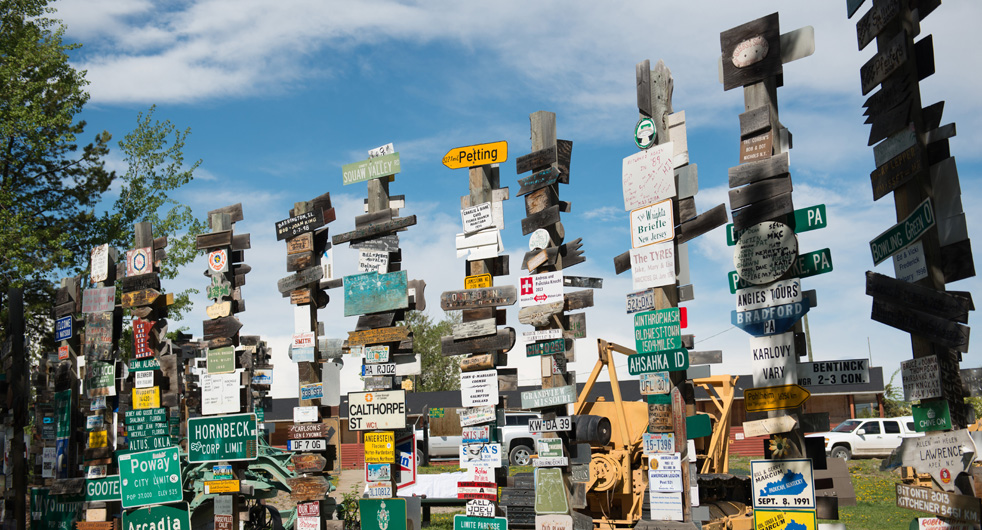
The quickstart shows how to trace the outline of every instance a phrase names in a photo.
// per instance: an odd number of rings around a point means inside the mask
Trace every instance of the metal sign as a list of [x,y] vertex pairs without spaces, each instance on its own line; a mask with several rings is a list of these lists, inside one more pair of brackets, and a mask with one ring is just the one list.
[[941,370],[936,356],[931,356],[912,359],[901,362],[902,381],[905,401],[925,400],[942,396],[941,389]]
[[122,502],[123,508],[131,508],[155,504],[162,504],[180,502],[183,498],[179,455],[180,451],[178,447],[171,447],[160,450],[154,450],[118,455]]
[[342,165],[343,181],[343,185],[348,185],[396,174],[400,172],[400,163],[399,152],[376,157],[354,163]]
[[761,337],[751,337],[750,344],[752,355],[752,370],[754,387],[767,387],[797,383],[797,357],[794,346],[794,334],[789,332],[776,335]]
[[642,117],[635,126],[634,133],[635,144],[641,149],[648,149],[655,143],[657,136],[654,121],[648,117]]
[[811,306],[811,299],[803,294],[802,301],[788,304],[745,311],[731,311],[731,323],[754,336],[759,336],[783,333],[789,329],[808,312]]
[[192,418],[187,419],[188,461],[192,463],[218,461],[235,461],[256,460],[258,443],[257,419],[254,413],[224,416]]
[[753,388],[744,390],[745,405],[748,412],[761,412],[793,408],[800,405],[810,397],[810,391],[796,384],[765,388]]
[[390,349],[388,345],[370,345],[364,347],[365,362],[373,364],[386,363],[390,362]]
[[486,273],[475,275],[465,277],[465,289],[490,288],[492,285],[492,278],[491,274]]
[[366,463],[393,463],[395,460],[395,443],[394,432],[388,431],[386,432],[370,432],[364,434],[364,457]]
[[545,273],[528,276],[524,276],[520,278],[520,291],[519,302],[521,307],[525,307],[548,304],[563,301],[563,274],[561,270],[555,272]]
[[947,491],[955,491],[954,479],[960,473],[968,470],[974,460],[976,449],[974,442],[966,429],[935,433],[920,437],[904,438],[898,452],[904,465],[913,467],[918,473],[929,473],[940,487]]
[[754,529],[756,530],[793,528],[799,530],[816,530],[819,528],[816,515],[816,510],[762,510],[754,509]]
[[847,384],[866,384],[870,383],[869,368],[869,361],[865,359],[807,362],[798,363],[797,369],[798,379],[797,383],[802,386],[829,386]]
[[[477,517],[458,514],[454,516],[454,525],[453,530],[508,530],[507,519],[504,517]],[[468,505],[472,502],[478,501],[469,501]]]
[[797,257],[798,246],[794,231],[785,224],[776,222],[764,222],[753,226],[742,233],[736,247],[734,255],[734,264],[739,278],[751,284],[758,285],[772,282],[784,275],[793,265]]
[[634,323],[636,347],[638,354],[643,354],[682,349],[681,332],[681,312],[679,308],[668,308],[666,309],[638,313],[634,315]]
[[755,510],[759,508],[790,508],[815,509],[815,493],[812,463],[811,459],[790,459],[788,460],[757,460],[751,461],[751,478],[753,486],[753,506]]
[[394,390],[390,391],[366,392],[353,392],[348,394],[348,412],[349,430],[405,429],[406,423],[406,409],[405,390]]
[[651,310],[655,308],[654,301],[654,294],[653,289],[647,289],[634,293],[629,293],[626,297],[626,310],[627,314],[637,313],[638,312]]
[[136,410],[154,408],[160,408],[160,386],[155,386],[147,389],[134,388],[132,391],[132,399],[133,409]]
[[71,340],[73,329],[73,316],[69,315],[56,320],[55,333],[55,340],[58,341]]
[[381,363],[379,364],[368,364],[362,365],[362,376],[365,377],[392,375],[396,374],[396,363]]
[[914,422],[914,427],[917,432],[924,432],[950,430],[952,426],[949,408],[947,401],[937,400],[939,401],[925,401],[920,404],[915,404],[911,405]]
[[549,432],[568,431],[572,430],[572,424],[570,416],[562,416],[551,419],[528,419],[528,428],[530,432]]
[[[793,211],[794,227],[794,231],[796,234],[827,227],[827,222],[826,207],[823,203],[815,206],[796,210]],[[735,230],[735,225],[731,223],[726,225],[727,246],[734,246],[738,240],[743,231],[739,231]]]
[[672,200],[667,199],[658,203],[633,210],[630,215],[632,242],[632,248],[638,248],[653,244],[673,240],[675,235],[674,226]]
[[643,451],[645,454],[658,453],[671,453],[675,451],[675,444],[674,433],[643,433]]
[[472,407],[494,405],[498,404],[498,373],[496,369],[470,372],[460,373],[460,386],[462,405],[466,407]]
[[366,466],[365,468],[366,472],[365,477],[366,482],[375,482],[390,481],[392,480],[391,463],[370,463],[366,462]]
[[648,372],[639,374],[640,395],[647,395],[666,394],[670,392],[672,387],[669,372],[666,371],[662,372]]
[[686,370],[689,366],[689,361],[688,352],[684,347],[674,350],[657,352],[653,353],[639,353],[628,356],[628,370],[630,375],[637,375],[647,372],[675,371]]
[[407,530],[407,499],[387,498],[382,499],[359,499],[359,510],[362,515],[361,520],[361,529],[366,530]]
[[85,500],[88,502],[105,501],[121,501],[120,480],[119,475],[112,475],[103,478],[88,480],[85,481]]
[[143,508],[129,512],[124,511],[122,515],[121,528],[126,529],[166,528],[168,530],[191,530],[190,513],[188,502],[172,506],[158,506]]
[[450,169],[457,169],[467,167],[472,167],[489,164],[499,164],[505,162],[508,156],[507,141],[498,141],[494,142],[454,148],[447,152],[442,160],[443,164]]
[[534,506],[536,514],[548,514],[552,513],[565,514],[569,513],[569,505],[561,468],[536,468],[534,472],[534,486],[535,493]]
[[874,263],[876,266],[900,250],[914,242],[935,225],[935,217],[931,206],[930,197],[915,208],[906,218],[873,239],[869,243]]
[[576,391],[574,385],[568,385],[559,387],[528,391],[522,391],[521,396],[522,409],[542,408],[573,403],[576,401]]
[[227,373],[231,373],[235,371],[235,352],[233,346],[227,346],[216,348],[208,348],[206,352],[206,373],[210,374]]

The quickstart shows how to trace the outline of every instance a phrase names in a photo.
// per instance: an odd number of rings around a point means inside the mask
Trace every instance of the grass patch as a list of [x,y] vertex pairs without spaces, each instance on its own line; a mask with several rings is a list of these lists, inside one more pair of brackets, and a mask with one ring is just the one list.
[[446,512],[438,513],[434,511],[431,515],[430,521],[428,524],[424,524],[424,527],[433,530],[453,530],[454,526],[453,520],[455,515],[465,513],[462,511]]

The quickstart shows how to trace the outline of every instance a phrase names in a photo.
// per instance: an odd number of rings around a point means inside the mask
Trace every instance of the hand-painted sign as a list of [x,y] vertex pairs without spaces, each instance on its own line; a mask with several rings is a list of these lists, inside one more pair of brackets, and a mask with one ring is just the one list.
[[776,335],[761,337],[751,337],[750,344],[752,355],[752,369],[754,386],[758,388],[765,387],[770,387],[797,383],[797,357],[794,346],[794,333],[789,332]]
[[506,161],[508,155],[507,142],[503,141],[494,142],[455,148],[447,152],[442,161],[445,166],[451,169],[455,169],[478,166],[488,164],[499,164]]
[[574,385],[568,385],[559,387],[528,391],[521,392],[521,401],[523,409],[543,408],[558,405],[562,405],[576,402],[576,393]]
[[449,291],[441,293],[441,307],[444,311],[512,305],[517,301],[518,296],[517,291],[513,285],[479,288],[470,288],[458,291]]
[[563,274],[561,270],[555,272],[545,273],[528,276],[524,276],[520,278],[520,285],[519,302],[521,307],[527,307],[537,305],[543,305],[563,301]]
[[905,401],[925,400],[942,396],[941,389],[941,372],[937,357],[931,356],[912,359],[901,362],[902,381]]
[[83,297],[82,312],[86,314],[95,313],[112,312],[115,306],[115,286],[83,290]]
[[634,322],[636,349],[639,354],[653,353],[678,349],[682,348],[681,333],[681,312],[679,308],[666,309],[636,313],[634,317]]
[[755,510],[759,508],[790,508],[815,509],[814,480],[811,459],[789,459],[787,460],[757,460],[751,461],[751,478],[753,486],[753,505]]
[[368,430],[389,429],[393,430],[404,429],[406,424],[406,403],[404,390],[393,390],[391,391],[367,392],[352,392],[348,394],[348,406],[349,430]]
[[921,437],[904,438],[898,452],[904,465],[913,467],[918,473],[929,473],[938,485],[947,492],[955,491],[955,485],[954,480],[959,473],[967,471],[974,460],[976,452],[976,446],[968,431],[964,429],[952,431],[935,433]]
[[118,455],[122,502],[123,508],[131,508],[153,504],[163,504],[183,501],[183,494],[178,446],[170,448]]
[[133,328],[134,354],[134,359],[145,359],[153,356],[153,350],[150,342],[151,338],[151,331],[156,321],[151,321],[143,320],[139,318],[135,318],[132,322]]
[[373,179],[385,177],[399,173],[401,169],[400,163],[399,152],[372,158],[354,163],[348,164],[342,166],[343,179],[343,185],[353,184],[367,181]]
[[747,412],[763,412],[798,407],[812,395],[804,388],[796,384],[775,387],[746,389],[744,393]]
[[773,282],[787,272],[796,261],[798,246],[794,231],[784,223],[764,222],[751,227],[741,234],[734,256],[734,264],[741,280],[757,285]]
[[461,409],[458,413],[458,415],[461,426],[466,426],[477,425],[492,422],[496,418],[494,406],[484,406],[465,409]]
[[931,513],[940,516],[977,525],[982,521],[982,506],[979,498],[971,496],[937,491],[927,487],[922,487],[900,484],[896,484],[896,503],[898,507]]
[[630,375],[637,375],[647,372],[678,371],[689,369],[689,359],[687,350],[683,348],[678,349],[647,353],[639,353],[628,356],[628,370]]
[[931,199],[926,199],[915,208],[907,217],[872,240],[870,244],[874,265],[877,265],[918,239],[931,228],[935,225],[935,217],[931,205]]
[[204,373],[200,375],[201,387],[201,411],[203,415],[208,415],[239,412],[240,408],[240,377],[239,373],[223,374],[210,374]]
[[192,418],[187,420],[188,452],[188,462],[236,461],[255,460],[257,456],[257,444],[258,440],[257,419],[255,413],[248,413],[224,416]]
[[277,240],[280,240],[297,237],[310,232],[324,225],[323,211],[320,207],[313,210],[284,220],[276,222],[275,227]]
[[358,272],[375,272],[383,274],[388,273],[389,257],[389,252],[382,250],[359,249]]
[[108,272],[109,248],[108,244],[103,244],[92,248],[90,261],[91,267],[90,278],[93,283],[105,282],[108,278]]
[[802,386],[827,386],[847,384],[869,384],[869,367],[867,359],[850,360],[803,362],[798,364],[798,384]]
[[384,274],[373,272],[354,275],[344,277],[344,315],[349,316],[381,312],[408,308],[408,278],[406,270]]
[[673,284],[676,280],[675,255],[675,244],[671,241],[653,244],[639,249],[630,249],[630,259],[632,274],[632,287],[636,290]]
[[675,234],[673,217],[672,200],[667,199],[658,203],[633,210],[630,215],[632,242],[632,248],[638,248],[656,243],[672,240]]
[[153,249],[150,247],[131,249],[126,252],[126,260],[127,276],[134,276],[153,272]]
[[622,185],[625,204],[624,208],[628,211],[650,205],[675,196],[676,192],[674,175],[673,152],[674,147],[672,142],[667,142],[639,152],[623,159],[622,172]]

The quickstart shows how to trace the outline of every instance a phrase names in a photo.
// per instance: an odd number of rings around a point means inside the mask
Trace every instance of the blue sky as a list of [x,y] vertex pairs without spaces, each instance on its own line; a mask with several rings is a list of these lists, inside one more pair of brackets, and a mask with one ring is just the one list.
[[[509,160],[501,166],[501,184],[517,192],[514,158],[530,151],[528,114],[541,109],[557,113],[558,137],[574,141],[570,184],[559,191],[574,209],[563,217],[568,240],[582,237],[587,261],[567,273],[606,279],[587,315],[588,338],[577,341],[574,369],[586,376],[595,362],[597,337],[632,346],[633,319],[624,312],[624,296],[632,291],[630,273],[615,276],[611,259],[631,247],[620,183],[621,160],[637,151],[632,138],[637,117],[634,65],[643,59],[664,60],[675,76],[674,109],[686,111],[690,162],[698,164],[700,190],[695,199],[700,212],[727,201],[726,169],[738,162],[742,90],[723,91],[717,77],[719,32],[780,9],[782,34],[809,24],[815,27],[816,53],[784,67],[784,87],[778,90],[781,120],[794,136],[791,163],[796,208],[826,203],[830,226],[798,237],[802,252],[831,248],[835,272],[803,280],[803,289],[817,289],[819,305],[808,313],[815,359],[871,358],[889,376],[910,353],[909,335],[869,320],[871,301],[864,293],[865,270],[894,275],[890,259],[873,270],[868,241],[895,223],[892,195],[873,203],[868,174],[875,168],[862,115],[859,68],[876,50],[856,51],[855,20],[846,19],[845,2],[650,2],[645,4],[586,2],[279,2],[212,0],[165,1],[63,0],[54,3],[71,39],[85,44],[71,56],[74,67],[87,70],[91,99],[81,117],[89,122],[88,136],[105,129],[118,139],[135,126],[137,113],[156,103],[157,117],[193,129],[185,150],[187,160],[203,159],[195,179],[177,195],[201,217],[211,209],[242,201],[246,217],[235,229],[253,235],[246,261],[254,268],[244,289],[243,333],[262,335],[274,348],[276,397],[296,396],[296,369],[286,357],[294,310],[275,290],[275,281],[285,275],[285,244],[275,241],[274,222],[286,218],[293,203],[330,191],[338,215],[330,233],[352,230],[367,185],[341,186],[341,165],[366,158],[366,150],[393,142],[404,167],[390,190],[408,198],[401,215],[417,214],[418,224],[401,236],[405,271],[427,282],[428,314],[440,320],[439,293],[463,287],[463,260],[455,258],[454,235],[460,231],[459,197],[467,192],[467,172],[443,167],[440,158],[452,147],[502,140],[509,141]],[[978,100],[982,3],[947,2],[922,23],[922,36],[933,32],[937,73],[920,84],[924,104],[946,100],[943,123],[958,123],[950,150],[957,160],[970,237],[976,229],[980,190],[980,133],[982,104]],[[688,245],[696,300],[687,304],[697,350],[723,349],[724,360],[712,373],[749,373],[749,335],[729,325],[734,299],[726,286],[733,255],[721,227]],[[515,284],[528,239],[521,234],[522,199],[506,201],[504,243],[514,274],[496,282]],[[318,313],[330,337],[344,337],[356,320],[344,317],[341,291],[330,291],[332,302]],[[523,384],[539,381],[538,363],[524,361],[520,343],[509,357]],[[205,287],[203,256],[167,288]],[[340,274],[355,273],[358,253],[343,245],[334,254]],[[200,336],[206,301],[202,293],[190,317],[180,324]],[[979,281],[969,278],[949,288],[977,292]],[[509,324],[519,332],[532,329],[517,322],[517,306],[509,309]],[[356,390],[358,379],[343,376],[343,391]],[[118,151],[113,151],[111,164],[124,172]],[[354,359],[346,361],[345,376],[356,371]],[[980,366],[968,355],[962,367]]]

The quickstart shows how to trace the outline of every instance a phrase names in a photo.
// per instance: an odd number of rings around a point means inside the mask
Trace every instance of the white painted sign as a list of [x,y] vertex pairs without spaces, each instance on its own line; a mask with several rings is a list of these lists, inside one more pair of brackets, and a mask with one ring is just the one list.
[[296,518],[297,523],[296,530],[320,530],[320,516],[300,516]]
[[57,455],[57,451],[56,447],[43,447],[42,452],[42,478],[54,478],[54,472]]
[[782,508],[815,509],[814,483],[812,463],[811,459],[790,459],[788,460],[757,460],[751,461],[751,471],[753,502],[753,509]]
[[396,369],[395,363],[384,363],[382,364],[366,364],[362,366],[362,376],[367,377],[389,375],[395,375]]
[[203,373],[199,376],[201,384],[201,414],[208,415],[239,412],[241,408],[240,399],[240,371],[226,374],[211,374]]
[[744,433],[744,437],[754,437],[789,432],[798,424],[793,416],[779,416],[777,417],[760,419],[743,423]]
[[945,491],[955,492],[954,480],[959,473],[967,471],[971,466],[976,454],[976,446],[968,431],[963,429],[952,431],[940,431],[928,433],[922,437],[904,438],[898,451],[905,466],[910,466],[920,473],[929,473],[932,477]]
[[465,208],[461,210],[461,215],[464,233],[468,234],[495,226],[494,225],[491,202],[486,202],[472,207]]
[[382,363],[389,363],[389,345],[367,345],[364,349],[365,362],[373,364]]
[[654,287],[659,287],[675,283],[676,279],[675,258],[675,248],[672,240],[647,246],[640,249],[631,249],[630,254],[632,273],[632,283],[633,289],[638,290]]
[[683,518],[683,513],[682,492],[653,492],[649,491],[651,520],[660,521],[681,521]]
[[313,422],[318,421],[318,406],[305,406],[303,407],[293,407],[293,419],[294,423]]
[[534,342],[544,340],[550,340],[562,338],[562,329],[547,329],[543,330],[523,331],[522,336],[523,340],[530,342]]
[[461,426],[467,426],[483,424],[495,421],[496,417],[494,406],[483,406],[471,408],[463,409],[458,409],[457,413]]
[[920,240],[894,254],[893,259],[896,278],[902,280],[913,283],[927,277],[927,267],[924,255],[923,243]]
[[[475,499],[467,501],[465,508],[466,512],[465,515],[469,517],[484,517],[489,518],[494,517],[495,511],[495,507],[492,501],[484,499]],[[476,470],[479,466],[475,466],[471,468]]]
[[361,249],[359,251],[358,272],[376,272],[383,274],[388,272],[389,252],[385,251],[367,250]]
[[421,354],[414,355],[406,355],[392,356],[396,366],[395,376],[402,376],[417,375],[421,374]]
[[638,248],[653,244],[672,240],[675,234],[673,216],[672,199],[667,199],[656,204],[633,210],[630,215],[632,242],[632,248]]
[[783,223],[768,221],[753,226],[744,231],[737,242],[733,260],[738,276],[745,281],[755,285],[770,283],[784,274],[796,263],[798,246],[794,230]]
[[864,359],[806,362],[799,363],[797,368],[798,378],[798,384],[802,386],[827,386],[847,384],[864,384],[869,383],[869,361]]
[[643,451],[645,454],[668,453],[674,453],[675,442],[674,437],[674,433],[643,433]]
[[477,482],[495,482],[495,467],[485,463],[475,463],[468,467],[468,476],[470,481]]
[[462,372],[460,375],[460,389],[462,401],[462,405],[466,407],[475,407],[491,405],[497,405],[498,401],[498,392],[497,369],[469,372]]
[[102,244],[91,249],[91,269],[90,278],[93,283],[97,283],[106,281],[108,277],[108,256],[109,248],[108,244]]
[[639,378],[640,390],[640,394],[645,395],[666,394],[671,392],[672,385],[670,379],[669,372],[650,372],[640,374]]
[[461,444],[459,450],[459,462],[462,467],[467,467],[474,463],[482,463],[490,465],[493,467],[501,467],[502,463],[501,443],[495,443],[493,444]]
[[549,233],[545,229],[539,228],[530,234],[529,239],[529,247],[530,251],[540,250],[548,247],[550,239]]
[[674,146],[670,141],[639,152],[623,159],[622,170],[622,183],[625,206],[625,210],[629,211],[659,202],[674,197],[676,192],[673,163],[672,159]]
[[675,452],[673,453],[655,453],[649,455],[649,469],[648,474],[650,492],[682,492],[682,472],[681,453]]
[[563,514],[537,514],[535,517],[535,530],[573,530],[573,523],[572,516]]
[[154,371],[141,371],[139,372],[134,372],[134,386],[137,388],[149,388],[154,386]]
[[765,308],[802,301],[802,295],[800,279],[794,278],[760,286],[738,289],[736,293],[736,311],[745,311]]
[[527,276],[520,277],[520,307],[526,307],[540,305],[563,301],[563,275],[562,271],[558,271]]
[[541,457],[533,459],[533,466],[538,468],[541,467],[564,467],[568,465],[568,457]]
[[406,423],[406,405],[405,390],[394,390],[390,391],[362,392],[349,392],[348,397],[348,406],[349,430],[405,429]]
[[759,388],[778,386],[789,384],[797,384],[797,373],[796,369],[797,359],[794,346],[794,332],[789,332],[781,334],[761,337],[751,337],[750,341],[754,387]]
[[941,397],[941,378],[940,367],[936,357],[931,356],[901,361],[902,380],[905,401],[913,401]]

